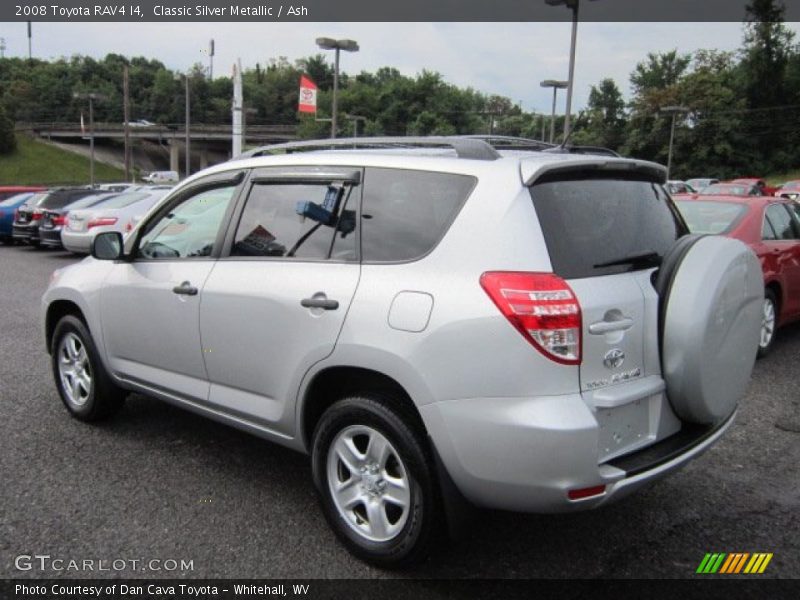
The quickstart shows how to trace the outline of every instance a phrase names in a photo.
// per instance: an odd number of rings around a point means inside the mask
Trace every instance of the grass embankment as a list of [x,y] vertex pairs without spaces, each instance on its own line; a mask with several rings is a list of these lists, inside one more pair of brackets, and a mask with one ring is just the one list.
[[[83,185],[89,183],[89,158],[52,146],[23,134],[17,134],[17,150],[9,155],[0,155],[0,185]],[[107,182],[122,181],[124,177],[123,170],[95,161],[95,182]]]

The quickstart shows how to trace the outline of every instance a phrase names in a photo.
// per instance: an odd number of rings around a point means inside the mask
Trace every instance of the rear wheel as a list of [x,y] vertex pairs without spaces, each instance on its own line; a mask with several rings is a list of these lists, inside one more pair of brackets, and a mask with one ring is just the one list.
[[775,294],[771,289],[766,289],[762,309],[761,331],[760,335],[758,353],[758,359],[766,356],[770,351],[773,345],[778,317],[777,302]]
[[314,479],[326,518],[341,541],[357,557],[382,567],[397,567],[419,561],[427,555],[443,521],[433,463],[429,458],[424,437],[403,413],[392,408],[391,400],[373,396],[347,398],[336,403],[324,413],[314,433],[312,457]]
[[86,325],[75,316],[69,315],[64,317],[58,322],[53,335],[51,351],[51,360],[54,378],[61,398],[71,415],[80,420],[90,422],[110,417],[120,409],[127,393],[113,383],[99,358],[98,353]]

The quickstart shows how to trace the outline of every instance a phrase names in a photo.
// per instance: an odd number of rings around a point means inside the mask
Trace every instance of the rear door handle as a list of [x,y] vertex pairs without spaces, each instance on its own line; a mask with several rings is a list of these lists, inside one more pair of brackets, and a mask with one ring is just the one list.
[[197,287],[193,287],[189,281],[183,281],[180,285],[173,287],[173,293],[183,295],[187,295],[192,296],[197,295],[198,291]]
[[590,334],[596,335],[600,335],[611,332],[627,330],[633,326],[634,322],[632,318],[622,318],[622,319],[611,321],[601,321],[590,324],[588,329]]
[[318,293],[309,298],[305,298],[301,300],[301,306],[308,308],[320,308],[326,310],[336,310],[339,306],[339,302],[336,300],[328,299],[324,293]]

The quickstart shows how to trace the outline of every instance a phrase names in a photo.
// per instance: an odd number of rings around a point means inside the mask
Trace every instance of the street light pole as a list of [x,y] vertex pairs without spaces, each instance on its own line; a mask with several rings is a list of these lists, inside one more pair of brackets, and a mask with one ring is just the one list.
[[555,6],[563,5],[572,10],[572,25],[568,81],[564,133],[564,138],[565,142],[569,138],[571,123],[571,110],[573,93],[575,61],[577,38],[578,19],[579,9],[579,0],[544,0],[548,5]]
[[549,87],[553,87],[553,96],[550,127],[550,143],[554,143],[555,117],[557,94],[557,90],[565,88],[568,86],[568,82],[556,80],[545,80],[540,82],[540,86],[545,88]]
[[191,167],[190,154],[190,94],[189,77],[187,73],[185,77],[185,173],[187,178],[190,174]]
[[332,104],[332,110],[331,137],[332,139],[337,137],[337,123],[338,101],[339,66],[340,62],[340,49],[337,45],[335,49],[334,82]]
[[351,52],[356,52],[360,49],[356,41],[345,39],[335,40],[331,38],[320,37],[315,40],[320,49],[335,50],[334,69],[334,82],[332,102],[331,131],[331,139],[337,138],[337,123],[338,99],[340,51],[343,50]]
[[574,82],[574,76],[577,34],[578,20],[579,0],[574,0],[573,4],[566,3],[572,10],[573,14],[570,53],[568,81],[566,104],[565,122],[564,129],[564,142],[568,139],[570,134],[571,120],[571,111]]
[[660,112],[671,115],[671,123],[670,138],[668,150],[667,174],[667,178],[669,181],[671,170],[674,139],[676,119],[677,115],[689,112],[689,108],[684,106],[667,106],[660,109]]

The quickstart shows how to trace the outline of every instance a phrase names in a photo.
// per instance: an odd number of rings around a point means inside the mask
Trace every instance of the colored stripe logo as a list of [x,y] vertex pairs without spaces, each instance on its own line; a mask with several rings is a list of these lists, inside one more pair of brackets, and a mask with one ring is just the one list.
[[738,574],[742,573],[747,574],[759,574],[764,573],[773,556],[773,553],[706,553],[696,571],[697,574]]

